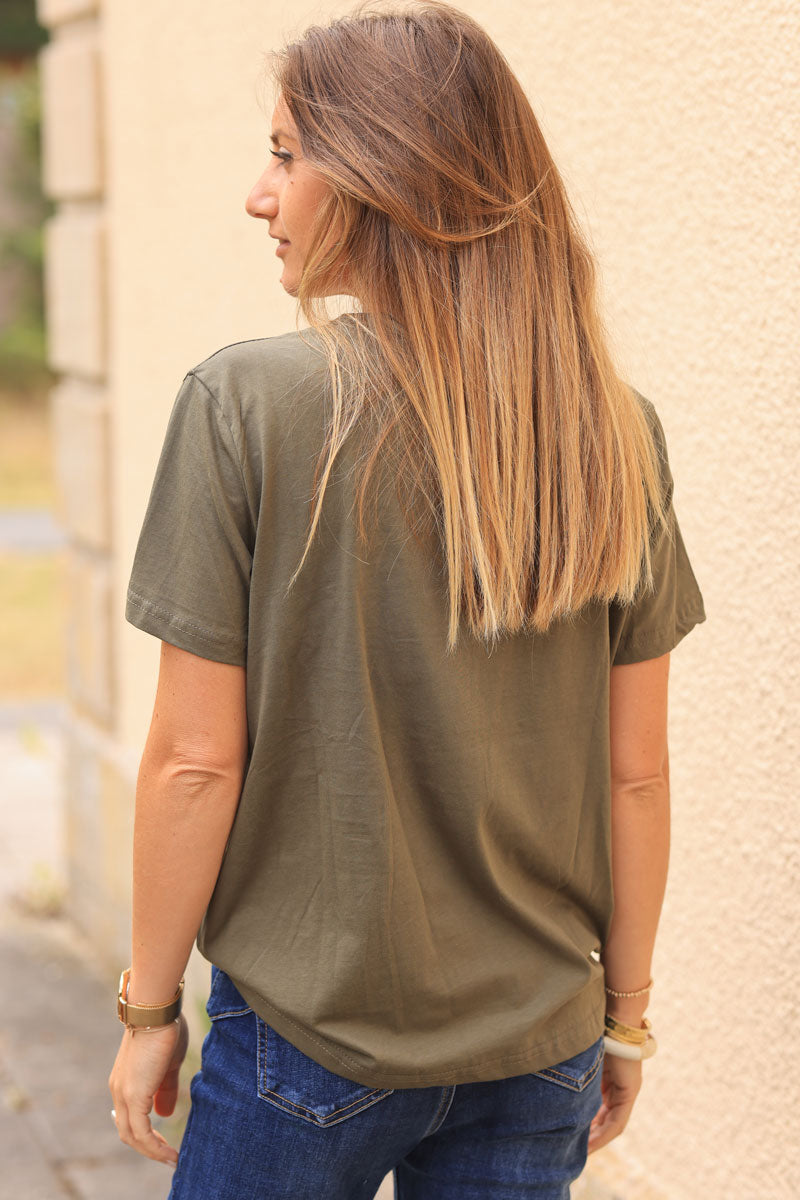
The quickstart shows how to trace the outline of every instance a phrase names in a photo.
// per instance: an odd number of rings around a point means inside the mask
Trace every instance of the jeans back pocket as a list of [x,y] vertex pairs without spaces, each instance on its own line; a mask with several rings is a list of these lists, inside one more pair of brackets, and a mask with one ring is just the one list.
[[355,1115],[389,1095],[394,1089],[377,1088],[359,1083],[334,1073],[312,1059],[258,1017],[258,1088],[261,1098],[294,1115],[319,1126],[333,1125]]
[[604,1053],[604,1037],[602,1034],[596,1041],[583,1051],[552,1066],[533,1073],[536,1077],[548,1080],[572,1091],[581,1092],[588,1086],[602,1065]]

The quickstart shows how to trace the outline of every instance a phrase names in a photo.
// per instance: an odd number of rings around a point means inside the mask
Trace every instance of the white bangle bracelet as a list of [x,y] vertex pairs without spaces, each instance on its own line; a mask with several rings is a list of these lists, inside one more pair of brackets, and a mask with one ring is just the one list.
[[656,1038],[651,1033],[645,1042],[637,1045],[623,1042],[605,1035],[604,1044],[606,1053],[631,1060],[642,1060],[656,1054],[657,1046]]

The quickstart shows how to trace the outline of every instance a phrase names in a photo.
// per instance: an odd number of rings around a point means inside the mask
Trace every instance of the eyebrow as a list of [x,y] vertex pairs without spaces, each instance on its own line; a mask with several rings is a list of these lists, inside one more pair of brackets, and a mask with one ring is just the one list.
[[288,140],[297,141],[295,136],[281,129],[279,129],[270,134],[270,140],[276,144],[281,140]]

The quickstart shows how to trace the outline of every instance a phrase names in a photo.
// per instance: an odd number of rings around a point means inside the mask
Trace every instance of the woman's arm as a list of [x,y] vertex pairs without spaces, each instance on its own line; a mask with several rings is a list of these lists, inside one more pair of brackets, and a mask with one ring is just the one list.
[[[669,657],[668,653],[659,658],[612,668],[610,691],[612,869],[614,894],[614,911],[608,937],[601,955],[608,987],[621,992],[643,989],[649,981],[656,933],[666,886],[670,831],[667,708]],[[606,1055],[604,1067],[603,1103],[591,1129],[589,1152],[607,1143],[624,1129],[641,1085],[642,1063]],[[628,1024],[639,1025],[649,1001],[649,993],[633,998],[607,997],[607,1011]]]
[[[128,998],[134,1003],[162,1003],[176,992],[217,878],[224,850],[240,797],[248,753],[248,739],[244,667],[208,661],[162,641],[159,677],[153,716],[138,775],[134,827],[132,961]],[[173,1111],[177,1090],[177,1075],[186,1047],[185,1021],[132,1037],[127,1029],[109,1080],[121,1138],[146,1156],[173,1163],[178,1156],[151,1127],[149,1115],[154,1103],[161,1114]]]
[[240,797],[248,748],[244,667],[205,660],[162,641],[160,672],[153,716],[137,779],[133,850],[132,957],[129,998],[132,1002],[157,1003],[175,994],[218,875],[221,860]]

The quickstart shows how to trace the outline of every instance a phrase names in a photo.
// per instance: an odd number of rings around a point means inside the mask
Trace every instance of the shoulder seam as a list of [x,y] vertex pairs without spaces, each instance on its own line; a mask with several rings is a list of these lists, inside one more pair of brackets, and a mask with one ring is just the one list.
[[[212,389],[196,373],[196,369],[188,371],[185,378],[192,377],[205,389],[215,406],[229,433],[234,448],[236,461],[239,469],[243,490],[243,494],[247,501],[248,508],[250,508],[250,499],[244,472],[241,453],[238,442],[227,415],[224,410],[222,405]],[[251,339],[255,340],[266,340],[264,339]]]
[[272,341],[287,335],[283,334],[269,336],[256,338],[244,339],[220,347],[205,358],[192,369],[191,373],[224,351],[239,346],[249,344],[256,342],[263,342]]
[[297,330],[288,330],[283,333],[254,338],[242,339],[218,348],[193,367],[190,373],[193,373],[209,362],[220,354],[235,347],[253,344],[262,342],[265,343],[278,341],[288,337],[296,336],[303,331]]

